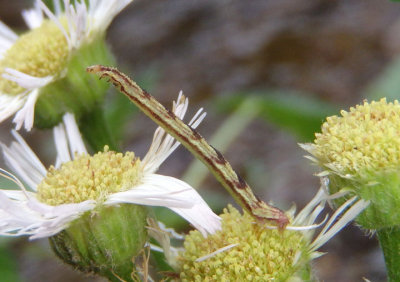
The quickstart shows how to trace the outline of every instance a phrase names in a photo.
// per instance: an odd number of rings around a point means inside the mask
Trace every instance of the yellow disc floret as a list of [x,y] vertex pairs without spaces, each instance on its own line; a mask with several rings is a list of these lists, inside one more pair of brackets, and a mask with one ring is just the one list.
[[399,167],[400,163],[400,103],[396,100],[392,103],[388,103],[386,99],[382,99],[378,102],[373,102],[369,103],[365,101],[363,105],[359,105],[351,108],[349,112],[345,111],[341,111],[341,117],[337,116],[328,117],[326,121],[322,126],[322,132],[317,134],[316,133],[315,146],[313,154],[323,166],[333,169],[342,174],[352,174],[391,168]]
[[53,167],[50,168],[46,177],[38,186],[38,191],[37,196],[40,201],[49,205],[57,205],[71,203],[78,203],[87,200],[105,201],[107,195],[129,189],[140,183],[142,172],[139,158],[135,158],[134,152],[128,152],[124,154],[110,151],[106,145],[103,152],[99,152],[92,156],[85,154],[76,156],[74,160],[63,164],[57,169]]
[[50,20],[44,20],[40,27],[34,29],[20,36],[16,42],[6,52],[3,59],[0,62],[0,93],[11,94],[19,94],[25,90],[14,82],[1,77],[4,72],[5,68],[11,68],[35,77],[43,77],[57,75],[65,68],[69,54],[68,44],[64,34],[56,24]]
[[[222,230],[205,238],[197,231],[193,231],[186,237],[184,245],[185,251],[181,253],[179,259],[181,264],[180,277],[183,281],[282,281],[293,276],[298,269],[298,262],[306,252],[302,251],[306,249],[306,241],[301,232],[286,230],[282,232],[265,228],[264,226],[254,223],[254,219],[246,213],[242,215],[230,205],[221,216],[222,220]],[[239,244],[229,250],[223,251],[200,262],[194,261],[231,244]]]

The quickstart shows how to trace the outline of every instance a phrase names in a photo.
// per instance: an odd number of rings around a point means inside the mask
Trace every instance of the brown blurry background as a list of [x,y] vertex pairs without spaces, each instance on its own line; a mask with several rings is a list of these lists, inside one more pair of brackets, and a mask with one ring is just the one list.
[[[107,38],[123,70],[133,77],[144,78],[151,76],[152,82],[151,93],[165,104],[170,104],[181,88],[191,100],[190,115],[199,107],[205,107],[209,114],[199,130],[206,138],[210,137],[223,122],[227,115],[217,111],[213,105],[213,97],[225,97],[234,91],[248,91],[273,88],[298,90],[307,95],[335,105],[339,108],[346,108],[361,101],[363,91],[370,81],[377,77],[394,58],[400,48],[400,3],[394,3],[387,0],[343,0],[335,1],[313,0],[255,0],[251,1],[229,0],[196,0],[137,0],[121,13],[110,26]],[[319,180],[312,174],[317,170],[303,157],[304,153],[297,145],[298,140],[291,135],[264,121],[256,119],[234,142],[224,155],[265,201],[273,200],[278,207],[287,208],[294,202],[301,209],[311,198],[319,187]],[[316,260],[313,265],[321,281],[362,281],[363,277],[376,281],[385,281],[384,262],[375,238],[361,232],[358,228],[352,226],[347,228],[321,249],[329,254]],[[49,254],[46,239],[33,245],[24,239],[10,241],[10,246],[18,260],[18,268],[24,281],[103,281],[90,277],[84,279],[57,261]],[[124,149],[133,150],[143,157],[151,140],[155,126],[143,114],[138,114],[125,134]],[[20,14],[21,9],[30,7],[30,1],[17,0],[8,1],[0,0],[0,18],[7,24],[17,30],[25,29]],[[188,165],[194,158],[181,147],[162,167],[160,172],[168,175],[181,176]],[[28,140],[48,165],[53,161],[52,152],[46,149],[50,133],[34,131]],[[231,202],[230,198],[212,177],[208,177],[202,188],[222,197]],[[1,141],[10,142],[9,129],[13,126],[8,122],[0,126]]]

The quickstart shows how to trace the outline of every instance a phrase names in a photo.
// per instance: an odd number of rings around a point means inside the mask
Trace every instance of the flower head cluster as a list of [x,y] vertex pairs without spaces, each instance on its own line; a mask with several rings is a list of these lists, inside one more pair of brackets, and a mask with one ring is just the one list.
[[326,122],[322,125],[321,132],[316,134],[316,138],[313,144],[304,147],[312,153],[318,163],[330,170],[338,174],[345,176],[353,176],[378,170],[397,169],[400,165],[400,105],[397,100],[392,103],[388,103],[385,98],[379,101],[370,103],[365,102],[352,108],[348,111],[341,110],[341,116],[332,116],[327,118]]
[[[185,239],[184,245],[185,249],[178,258],[180,265],[180,278],[184,281],[285,281],[290,278],[303,280],[311,280],[311,276],[309,264],[311,260],[322,255],[317,250],[354,218],[368,205],[364,200],[356,201],[355,197],[345,203],[326,223],[320,234],[313,239],[315,229],[318,225],[313,224],[323,209],[327,197],[322,188],[314,198],[292,221],[293,225],[282,231],[267,228],[254,222],[253,218],[247,213],[242,214],[232,207],[228,207],[221,216],[222,220],[222,229],[214,234],[205,238],[196,231],[192,231]],[[295,227],[298,225],[309,225],[306,227]],[[293,216],[294,210],[288,212]]]
[[[154,173],[168,156],[180,145],[160,127],[156,130],[150,150],[141,161],[130,152],[124,154],[112,152],[105,148],[104,152],[99,152],[93,156],[88,155],[76,125],[73,115],[67,114],[64,118],[64,123],[54,128],[54,136],[57,152],[57,159],[54,167],[46,169],[18,133],[12,132],[16,140],[9,147],[2,145],[5,159],[8,164],[17,175],[28,185],[30,189],[25,189],[21,182],[15,180],[22,190],[0,190],[0,233],[4,235],[30,235],[32,239],[51,236],[66,228],[84,212],[104,206],[116,206],[124,204],[133,204],[159,206],[166,206],[182,216],[199,229],[205,237],[208,233],[213,233],[220,228],[220,219],[211,210],[196,191],[186,183],[175,178]],[[188,100],[181,94],[172,109],[178,117],[183,118],[188,106]],[[195,128],[205,116],[201,109],[189,124]]]
[[71,4],[69,0],[64,1],[63,9],[59,0],[54,1],[55,13],[51,12],[47,6],[41,1],[37,0],[33,9],[21,13],[30,30],[19,36],[0,21],[0,122],[16,113],[14,121],[18,130],[23,124],[27,131],[31,129],[34,123],[34,115],[36,115],[36,123],[41,127],[53,126],[59,122],[65,112],[72,112],[78,115],[91,108],[104,94],[106,86],[85,75],[85,66],[95,63],[112,63],[113,59],[104,41],[104,32],[113,19],[132,0],[90,0],[88,6],[84,1]]
[[321,129],[321,133],[317,133],[313,144],[303,144],[302,147],[311,154],[310,159],[320,165],[323,170],[319,175],[328,178],[329,182],[328,188],[331,193],[342,191],[351,191],[363,199],[371,201],[370,207],[360,216],[359,221],[365,228],[374,229],[386,226],[398,225],[400,221],[397,210],[400,206],[400,179],[399,175],[400,159],[400,104],[397,100],[393,102],[387,102],[385,98],[379,101],[365,102],[352,108],[348,111],[341,111],[341,116],[329,116]]

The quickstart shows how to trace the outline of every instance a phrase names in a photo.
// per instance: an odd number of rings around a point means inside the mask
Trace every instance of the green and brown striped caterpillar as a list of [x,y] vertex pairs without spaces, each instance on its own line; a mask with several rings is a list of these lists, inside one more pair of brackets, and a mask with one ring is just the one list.
[[241,206],[261,223],[273,223],[277,225],[279,229],[284,229],[290,221],[283,211],[264,202],[259,199],[253,194],[252,190],[244,180],[237,174],[219,151],[213,147],[196,131],[186,124],[173,113],[162,105],[154,98],[150,94],[143,90],[127,76],[119,71],[115,68],[98,65],[87,67],[87,72],[97,74],[100,78],[108,78],[119,91],[125,95],[148,116],[162,128],[176,139],[207,166],[207,167]]

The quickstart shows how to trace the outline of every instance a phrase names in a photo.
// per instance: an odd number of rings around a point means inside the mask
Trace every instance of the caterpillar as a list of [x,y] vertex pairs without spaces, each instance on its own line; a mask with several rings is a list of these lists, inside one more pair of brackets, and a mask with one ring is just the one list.
[[167,109],[152,96],[141,88],[126,75],[115,68],[99,65],[95,65],[87,68],[87,72],[98,75],[100,79],[106,78],[122,93],[126,96],[142,111],[167,132],[177,140],[200,160],[204,163],[217,179],[239,204],[257,220],[260,224],[269,223],[276,224],[280,230],[283,230],[290,221],[283,211],[266,203],[255,196],[252,190],[249,186],[232,167],[220,152],[209,144],[200,134],[181,120],[171,111]]

